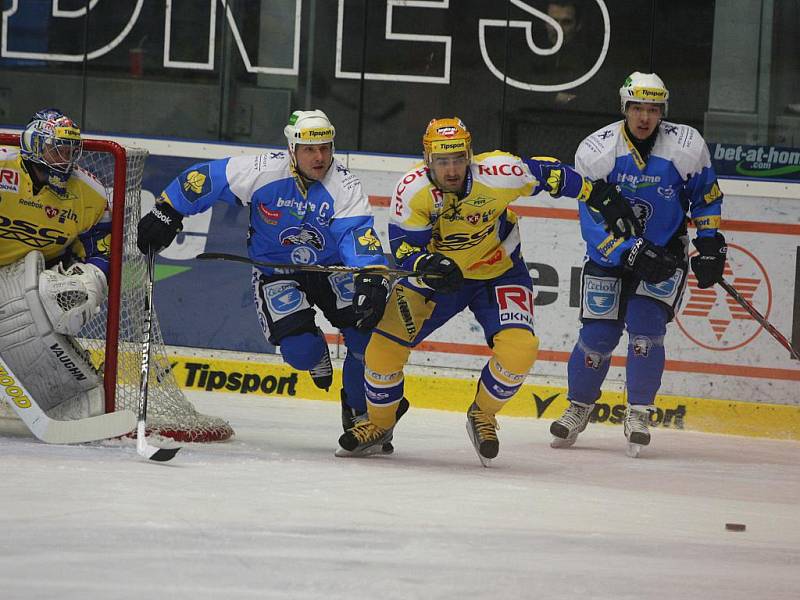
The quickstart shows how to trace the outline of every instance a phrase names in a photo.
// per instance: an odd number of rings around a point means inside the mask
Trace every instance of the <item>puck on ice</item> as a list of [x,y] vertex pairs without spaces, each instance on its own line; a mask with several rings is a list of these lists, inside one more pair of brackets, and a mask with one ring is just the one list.
[[745,524],[737,523],[726,523],[725,525],[725,529],[729,531],[745,531],[746,527],[746,525]]

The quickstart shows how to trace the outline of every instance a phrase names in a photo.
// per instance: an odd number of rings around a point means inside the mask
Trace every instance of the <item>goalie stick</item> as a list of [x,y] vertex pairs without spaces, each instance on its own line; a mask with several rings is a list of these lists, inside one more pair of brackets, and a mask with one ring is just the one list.
[[55,444],[69,444],[90,442],[122,436],[132,431],[136,423],[136,418],[133,412],[126,410],[75,420],[59,420],[49,417],[33,399],[22,383],[13,373],[5,361],[0,358],[0,393],[35,437],[46,443]]
[[299,271],[333,273],[339,272],[350,273],[361,273],[367,271],[373,271],[382,274],[397,277],[438,277],[438,274],[424,274],[419,271],[415,271],[391,268],[384,269],[376,267],[370,268],[335,265],[323,265],[311,264],[305,265],[257,261],[245,256],[223,253],[205,252],[194,257],[200,260],[224,260],[289,271]]
[[781,334],[766,318],[757,311],[753,305],[749,302],[728,282],[723,278],[717,283],[737,302],[782,345],[788,350],[794,359],[800,360],[800,354],[797,349],[793,347],[786,337]]
[[168,448],[161,448],[150,444],[146,437],[146,421],[148,394],[148,385],[150,365],[150,350],[152,333],[151,329],[152,323],[155,252],[150,251],[147,256],[148,278],[146,282],[143,322],[140,386],[138,402],[137,437],[137,452],[140,456],[154,461],[163,462],[171,460],[180,449],[180,447]]

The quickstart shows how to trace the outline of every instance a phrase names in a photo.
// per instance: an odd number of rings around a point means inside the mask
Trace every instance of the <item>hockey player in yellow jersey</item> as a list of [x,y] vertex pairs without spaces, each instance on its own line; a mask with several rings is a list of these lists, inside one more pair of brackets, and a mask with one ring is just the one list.
[[384,316],[373,333],[366,352],[365,385],[369,418],[358,422],[340,438],[337,456],[366,455],[391,436],[396,421],[409,407],[403,393],[403,370],[412,348],[462,310],[469,308],[481,325],[492,356],[480,374],[475,398],[467,413],[467,432],[484,467],[498,454],[496,415],[518,390],[537,357],[538,340],[534,332],[532,283],[520,250],[520,237],[516,214],[506,209],[515,199],[545,190],[554,196],[577,198],[601,213],[614,236],[627,237],[637,232],[638,223],[616,188],[606,184],[596,186],[565,165],[548,158],[524,160],[499,150],[473,156],[471,135],[459,118],[432,119],[423,136],[424,161],[405,174],[397,184],[390,206],[389,239],[396,265],[422,273],[421,277],[399,280],[392,290]]
[[72,120],[56,108],[36,112],[21,134],[19,147],[0,147],[0,302],[7,308],[0,317],[0,356],[9,370],[22,382],[41,409],[58,418],[79,418],[103,412],[100,377],[82,352],[78,352],[68,338],[77,335],[88,320],[92,318],[106,298],[110,243],[110,216],[104,187],[93,176],[75,166],[82,153],[81,131]]

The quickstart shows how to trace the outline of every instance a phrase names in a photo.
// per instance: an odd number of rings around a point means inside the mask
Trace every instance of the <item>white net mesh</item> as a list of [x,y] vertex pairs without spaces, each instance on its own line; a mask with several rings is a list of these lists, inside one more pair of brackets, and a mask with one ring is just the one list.
[[[112,318],[112,326],[116,325],[118,336],[116,347],[116,372],[108,372],[108,357],[113,361],[114,349],[107,342],[109,336],[106,327],[109,303],[105,302],[100,313],[81,330],[80,341],[90,352],[95,365],[104,371],[107,395],[114,394],[113,410],[129,409],[136,413],[138,401],[144,302],[147,267],[145,258],[136,247],[136,228],[141,215],[140,201],[142,177],[147,151],[136,148],[125,148],[127,168],[124,194],[114,194],[115,157],[102,142],[86,140],[84,153],[79,164],[98,179],[106,187],[109,203],[124,199],[124,221],[122,245],[122,273],[120,279],[119,317]],[[151,359],[148,404],[148,432],[156,432],[180,441],[201,442],[225,440],[234,434],[229,424],[220,418],[198,413],[181,391],[171,370],[157,317],[154,313],[152,322]],[[114,236],[112,246],[118,242]],[[109,387],[113,381],[113,392]]]

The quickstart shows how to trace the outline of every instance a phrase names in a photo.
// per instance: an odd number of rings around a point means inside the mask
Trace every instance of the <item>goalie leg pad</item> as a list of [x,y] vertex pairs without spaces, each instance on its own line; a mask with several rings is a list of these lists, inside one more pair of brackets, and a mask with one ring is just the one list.
[[80,418],[104,412],[103,396],[98,373],[91,363],[88,354],[69,337],[54,332],[50,321],[39,297],[39,276],[44,268],[44,257],[36,250],[15,263],[0,268],[0,354],[29,392],[33,401],[54,418]]

